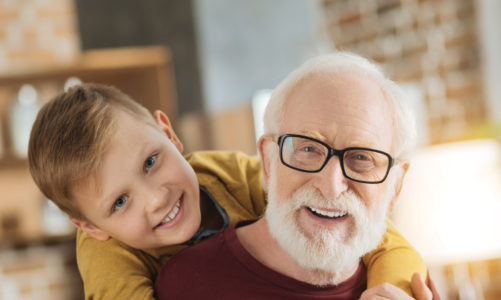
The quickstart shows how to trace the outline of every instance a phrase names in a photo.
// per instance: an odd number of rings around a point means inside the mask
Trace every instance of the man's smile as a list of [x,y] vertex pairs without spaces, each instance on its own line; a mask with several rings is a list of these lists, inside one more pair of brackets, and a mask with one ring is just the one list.
[[339,209],[332,209],[309,206],[303,206],[299,211],[300,218],[308,223],[303,223],[303,225],[308,224],[312,225],[316,223],[315,227],[319,226],[325,229],[332,230],[335,228],[340,228],[341,224],[345,224],[345,223],[352,215],[347,211]]
[[313,214],[319,217],[334,219],[342,218],[348,214],[347,212],[340,210],[329,210],[311,207],[307,206],[306,208]]

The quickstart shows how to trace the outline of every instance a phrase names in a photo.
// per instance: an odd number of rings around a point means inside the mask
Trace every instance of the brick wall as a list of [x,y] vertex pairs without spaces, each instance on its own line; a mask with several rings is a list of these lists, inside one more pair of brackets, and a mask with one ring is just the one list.
[[417,83],[423,91],[429,126],[429,140],[433,143],[457,139],[463,137],[470,126],[481,123],[484,119],[485,113],[476,19],[475,0],[379,0],[375,1],[355,0],[323,0],[329,35],[337,48],[352,51],[370,58],[382,64],[391,78],[404,83]]
[[72,60],[79,52],[79,41],[76,16],[73,0],[0,0],[0,73],[15,72],[66,63]]

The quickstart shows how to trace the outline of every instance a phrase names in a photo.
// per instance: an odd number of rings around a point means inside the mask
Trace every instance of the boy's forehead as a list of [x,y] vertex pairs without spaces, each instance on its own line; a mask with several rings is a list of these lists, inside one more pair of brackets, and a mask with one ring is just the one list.
[[[140,130],[147,130],[148,127],[151,127],[157,130],[161,130],[158,125],[154,119],[151,115],[133,113],[122,108],[114,108],[113,113],[114,125],[115,131],[113,135],[114,136],[118,135],[118,131],[121,131],[125,133],[131,129]],[[124,128],[125,130],[119,130]]]
[[116,167],[123,171],[122,168],[128,169],[137,167],[135,162],[143,157],[143,152],[153,145],[160,141],[159,137],[154,134],[152,129],[161,131],[154,121],[150,122],[145,118],[142,120],[128,113],[119,109],[115,111],[113,125],[108,138],[99,152],[93,158],[95,162],[87,177],[82,179],[76,184],[74,189],[78,194],[83,195],[87,198],[99,199],[104,200],[105,194],[110,190],[105,184],[111,180],[115,181],[116,176],[127,176],[129,172],[125,172],[125,174],[117,174]]
[[149,111],[146,110],[142,111],[138,111],[132,110],[128,108],[119,106],[113,106],[111,112],[112,110],[112,115],[114,115],[114,117],[120,117],[131,118],[140,123],[147,124],[156,124],[154,119],[152,115]]

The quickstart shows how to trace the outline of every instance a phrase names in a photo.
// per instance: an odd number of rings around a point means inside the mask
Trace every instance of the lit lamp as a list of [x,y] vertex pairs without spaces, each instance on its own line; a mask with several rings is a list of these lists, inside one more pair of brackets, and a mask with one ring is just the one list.
[[[472,140],[427,147],[419,150],[412,156],[410,168],[406,176],[399,199],[393,212],[392,219],[399,230],[422,255],[427,264],[431,266],[463,263],[469,261],[501,257],[501,166],[500,162],[501,154],[499,143],[494,140]],[[462,277],[461,282],[457,282],[459,296],[463,295],[461,299],[481,299],[479,295],[475,296],[471,290],[462,291],[468,284],[469,276],[466,267],[461,270],[454,270],[454,277]]]

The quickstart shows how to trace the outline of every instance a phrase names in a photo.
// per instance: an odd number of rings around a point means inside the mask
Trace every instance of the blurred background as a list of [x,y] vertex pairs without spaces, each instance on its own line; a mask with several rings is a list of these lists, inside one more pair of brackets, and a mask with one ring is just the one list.
[[0,194],[0,299],[83,299],[81,283],[75,262],[73,226],[39,193],[29,174],[26,158],[26,147],[32,122],[40,106],[61,90],[79,80],[112,84],[122,89],[151,110],[161,109],[169,115],[188,152],[203,149],[237,150],[255,154],[255,142],[261,131],[262,108],[274,86],[307,58],[339,49],[352,51],[380,63],[390,78],[402,85],[417,116],[419,143],[399,201],[392,216],[398,228],[422,254],[444,299],[501,299],[501,245],[500,232],[501,188],[499,139],[501,132],[501,52],[501,1],[494,0],[170,0],[0,0]]

